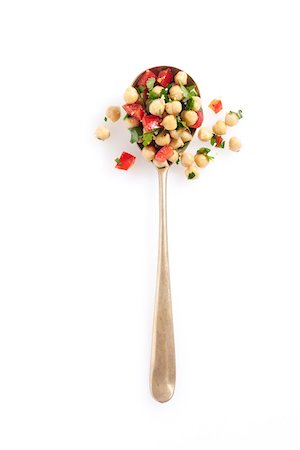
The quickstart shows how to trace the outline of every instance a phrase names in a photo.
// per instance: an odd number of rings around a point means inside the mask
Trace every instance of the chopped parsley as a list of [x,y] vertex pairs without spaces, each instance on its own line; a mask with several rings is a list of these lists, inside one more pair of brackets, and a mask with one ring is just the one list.
[[196,90],[194,85],[189,86],[185,86],[181,84],[180,83],[180,87],[182,91],[185,100],[186,99],[192,99],[193,96],[198,96],[198,94]]
[[150,90],[149,93],[149,99],[153,99],[151,100],[158,99],[159,97],[158,93],[157,95],[153,90]]
[[117,165],[122,166],[122,162],[121,162],[120,158],[116,158],[115,161],[117,164]]
[[190,172],[188,175],[188,179],[192,179],[196,176],[194,172]]
[[105,123],[106,121],[107,123],[107,119],[108,120],[106,116],[104,118]]
[[195,103],[193,98],[190,98],[187,103],[186,106],[186,110],[192,110],[194,107],[194,103]]
[[129,128],[131,135],[130,143],[137,143],[139,141],[143,134],[142,129],[142,127],[135,127],[133,128]]
[[143,134],[143,145],[144,147],[149,145],[153,138],[154,133],[152,132],[148,132]]
[[243,115],[242,110],[238,110],[237,112],[231,111],[228,112],[231,114],[236,114],[238,118],[239,119],[243,118]]
[[215,158],[213,157],[208,155],[209,152],[210,154],[211,149],[204,147],[203,147],[198,150],[197,149],[197,154],[201,154],[205,155],[208,160],[211,160]]
[[138,85],[137,90],[139,94],[143,93],[146,88],[145,86],[139,86]]
[[123,120],[125,120],[131,116],[127,113],[126,114],[123,118]]
[[147,82],[146,80],[146,85],[149,91],[153,89],[155,82],[156,81],[154,77],[150,77],[152,78],[148,78]]

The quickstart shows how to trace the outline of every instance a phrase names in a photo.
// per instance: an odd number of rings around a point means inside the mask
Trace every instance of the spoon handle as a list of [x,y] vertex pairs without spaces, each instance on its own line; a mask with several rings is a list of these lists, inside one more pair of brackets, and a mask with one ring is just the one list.
[[153,397],[160,402],[167,402],[172,398],[175,388],[176,371],[173,323],[169,268],[167,228],[166,187],[168,168],[158,169],[159,183],[159,241],[158,256],[157,279],[153,329],[151,362],[150,375],[150,386]]

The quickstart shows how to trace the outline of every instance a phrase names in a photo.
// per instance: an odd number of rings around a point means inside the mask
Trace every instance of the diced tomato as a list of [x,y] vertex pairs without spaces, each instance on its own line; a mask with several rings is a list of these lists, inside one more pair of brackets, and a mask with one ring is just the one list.
[[128,170],[134,163],[136,159],[136,157],[126,152],[122,152],[121,157],[116,159],[117,163],[115,167],[115,168],[123,170]]
[[168,145],[164,146],[156,153],[155,158],[157,161],[162,162],[166,161],[169,158],[173,155],[174,151],[172,146]]
[[209,105],[209,109],[210,108],[216,113],[220,112],[222,109],[223,108],[221,100],[215,99],[214,100],[213,99]]
[[142,120],[142,122],[144,129],[145,132],[149,132],[155,129],[159,128],[162,120],[160,117],[153,115],[145,115]]
[[157,82],[164,87],[166,87],[171,83],[173,79],[173,75],[171,70],[172,69],[168,68],[167,69],[160,71],[157,78]]
[[216,134],[215,140],[216,138],[216,147],[221,147],[222,141],[223,143],[223,138],[221,136],[217,135]]
[[150,70],[146,70],[141,76],[138,82],[138,86],[146,86],[146,83],[149,78],[155,78],[156,81],[157,76],[151,71]]
[[203,122],[204,117],[203,114],[203,110],[202,112],[201,110],[197,112],[198,118],[198,119],[195,124],[190,126],[192,128],[197,128],[201,126]]
[[123,109],[127,112],[126,113],[140,121],[141,121],[145,113],[144,109],[141,104],[137,103],[132,103],[134,104],[127,104],[123,105]]

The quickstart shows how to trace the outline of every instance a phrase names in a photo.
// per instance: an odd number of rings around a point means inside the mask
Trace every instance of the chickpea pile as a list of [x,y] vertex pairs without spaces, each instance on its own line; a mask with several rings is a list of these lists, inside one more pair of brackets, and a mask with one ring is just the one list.
[[[184,72],[166,68],[157,73],[156,69],[145,71],[137,80],[134,85],[127,88],[124,93],[125,104],[123,108],[126,112],[124,122],[130,133],[132,144],[137,143],[141,149],[141,155],[147,161],[152,163],[159,168],[166,167],[172,163],[181,164],[188,179],[198,178],[200,174],[200,169],[205,168],[214,157],[209,154],[213,148],[225,148],[225,142],[224,138],[229,128],[236,126],[242,117],[242,111],[235,112],[231,111],[227,112],[224,118],[216,121],[211,129],[202,125],[203,121],[202,101],[197,86],[189,84],[189,76]],[[185,151],[192,139],[197,128],[199,128],[198,137],[205,145],[198,149],[195,155]],[[114,122],[118,121],[121,115],[119,106],[111,106],[107,109],[105,119],[107,123],[107,118]],[[110,131],[105,123],[96,129],[96,137],[101,140],[107,140],[110,136]],[[238,152],[242,145],[238,137],[234,136],[229,139],[228,146],[231,151]],[[217,115],[223,108],[221,100],[213,100],[209,106]]]

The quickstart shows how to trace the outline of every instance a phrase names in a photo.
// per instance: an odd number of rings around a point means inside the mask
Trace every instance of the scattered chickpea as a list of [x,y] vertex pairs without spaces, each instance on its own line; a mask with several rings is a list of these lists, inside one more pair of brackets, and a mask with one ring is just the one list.
[[229,141],[229,149],[236,152],[240,151],[240,150],[242,146],[240,139],[239,139],[236,137],[231,137]]
[[176,151],[174,151],[172,156],[169,159],[168,157],[168,161],[173,162],[171,163],[176,163],[178,161],[179,155],[178,157],[178,152]]
[[238,123],[239,119],[237,114],[234,112],[228,112],[225,117],[225,121],[226,125],[230,126],[234,126]]
[[160,146],[164,146],[169,144],[171,140],[170,134],[164,131],[163,131],[156,136],[155,140],[156,144]]
[[154,159],[155,155],[155,147],[150,145],[145,147],[144,147],[141,152],[144,159],[148,161],[152,161]]
[[169,95],[172,100],[176,100],[181,101],[183,98],[183,93],[180,87],[181,86],[175,85],[171,87],[169,91]]
[[186,130],[184,130],[181,134],[181,138],[184,143],[191,141],[193,137],[191,133]]
[[110,137],[110,133],[109,129],[105,126],[104,125],[100,125],[96,130],[96,138],[100,140],[105,140],[109,138]]
[[171,146],[175,149],[177,149],[183,146],[184,144],[183,140],[180,138],[178,139],[172,139],[170,143]]
[[181,117],[185,122],[187,126],[191,126],[195,124],[197,122],[198,118],[198,116],[196,112],[191,110],[187,110],[189,111],[184,111],[181,113]]
[[186,73],[182,71],[178,71],[174,78],[174,79],[177,85],[183,84],[181,85],[186,85],[188,80],[188,77]]
[[124,122],[125,122],[125,124],[128,129],[137,127],[137,125],[138,127],[140,122],[135,118],[133,117],[129,117],[127,118],[126,118]]
[[129,86],[125,91],[124,95],[124,99],[127,104],[131,104],[136,102],[138,100],[139,96],[139,95],[136,89],[132,86]]
[[203,154],[196,154],[194,158],[194,160],[197,166],[201,168],[205,168],[208,164],[209,163],[209,159]]
[[182,110],[182,106],[181,102],[174,100],[176,101],[168,102],[166,105],[166,110],[168,114],[175,115],[179,114]]
[[158,161],[155,159],[154,158],[153,163],[154,165],[159,168],[163,168],[168,166],[168,162],[166,161],[162,162]]
[[194,157],[191,153],[185,152],[184,152],[181,157],[181,164],[185,167],[190,167],[194,162]]
[[195,111],[199,111],[201,109],[202,105],[202,101],[200,97],[198,96],[193,96],[194,104],[192,110]]
[[165,108],[165,103],[164,99],[160,98],[161,99],[156,99],[152,101],[149,107],[149,113],[160,117],[163,115]]
[[222,135],[226,134],[227,128],[227,127],[224,121],[223,120],[219,120],[214,124],[213,128],[213,132],[218,135]]
[[111,121],[115,122],[119,120],[121,115],[120,108],[121,107],[115,106],[111,106],[107,109],[106,114],[106,115]]
[[205,127],[202,127],[199,129],[198,136],[201,141],[210,141],[213,135],[213,134],[209,129]]
[[200,172],[197,166],[193,164],[186,168],[185,173],[186,177],[189,179],[199,178]]
[[165,129],[171,131],[176,129],[177,127],[177,122],[176,118],[172,115],[167,115],[162,121],[161,123]]
[[153,91],[156,95],[160,95],[160,94],[163,89],[163,87],[158,85],[159,86],[155,86],[152,90],[152,93]]

